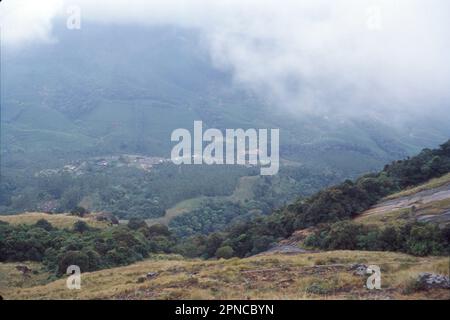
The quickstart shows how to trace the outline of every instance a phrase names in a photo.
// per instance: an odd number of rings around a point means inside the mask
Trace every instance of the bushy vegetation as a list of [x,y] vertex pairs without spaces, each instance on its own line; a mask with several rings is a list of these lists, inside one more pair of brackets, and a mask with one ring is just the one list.
[[330,185],[334,181],[338,180],[337,175],[330,173],[326,173],[319,175],[309,172],[307,168],[300,166],[287,166],[281,168],[280,172],[275,176],[251,176],[252,183],[244,186],[244,191],[247,195],[240,195],[242,187],[233,192],[233,196],[225,198],[221,197],[214,197],[202,202],[201,206],[174,218],[169,225],[172,231],[179,237],[184,237],[201,234],[206,235],[212,232],[221,231],[234,224],[250,221],[253,217],[268,215],[276,209],[289,203],[300,196],[305,196],[313,194],[322,187]]
[[[4,223],[0,223],[0,261],[41,261],[55,273],[64,273],[66,265],[77,264],[87,271],[127,264],[144,258],[151,253],[169,252],[180,253],[187,257],[219,258],[244,257],[264,251],[277,241],[291,235],[296,229],[322,225],[319,232],[310,237],[307,241],[309,245],[325,249],[389,250],[406,252],[415,255],[443,254],[448,253],[450,228],[439,229],[436,225],[414,223],[394,228],[367,227],[346,221],[362,212],[385,196],[444,174],[450,171],[450,141],[435,150],[425,150],[415,157],[388,165],[379,173],[369,174],[352,181],[347,180],[339,185],[325,189],[306,199],[300,199],[291,205],[278,210],[269,215],[253,213],[242,221],[236,222],[239,216],[249,214],[242,211],[242,206],[226,202],[209,202],[206,211],[196,210],[185,216],[175,219],[172,226],[181,239],[176,239],[166,226],[156,225],[149,227],[138,215],[131,218],[128,224],[104,229],[94,229],[82,221],[77,221],[71,229],[55,229],[51,224],[42,220],[31,226],[22,225],[14,226]],[[74,207],[75,215],[84,210]],[[236,221],[231,226],[226,227],[231,221]]]
[[289,236],[292,224],[290,218],[286,215],[282,215],[277,213],[267,216],[262,216],[258,215],[250,221],[246,222],[241,222],[234,224],[223,232],[217,232],[206,235],[199,235],[193,236],[180,243],[176,248],[177,252],[189,257],[194,257],[199,256],[205,258],[210,258],[217,257],[216,252],[220,247],[227,246],[232,247],[234,256],[243,257],[258,253],[264,251],[273,243],[279,239]]
[[450,172],[450,140],[438,149],[434,150],[426,149],[422,151],[419,155],[409,159],[397,161],[385,166],[384,170],[378,173],[365,175],[357,179],[353,182],[348,180],[337,186],[326,189],[309,198],[305,201],[299,201],[287,209],[296,213],[294,227],[297,229],[311,226],[325,222],[333,222],[351,218],[366,210],[380,199],[388,195],[409,187],[425,182],[433,178],[438,177],[446,173]]
[[45,220],[39,220],[35,225],[20,225],[14,226],[0,221],[0,262],[17,261],[42,261],[50,271],[56,274],[63,274],[68,266],[72,264],[78,265],[83,272],[129,264],[147,257],[151,253],[170,253],[175,241],[167,227],[159,225],[148,227],[136,220],[129,226],[118,226],[101,229],[92,228],[82,221],[76,222],[72,229],[57,229]]
[[418,256],[435,255],[445,255],[450,254],[450,224],[441,229],[436,224],[416,223],[409,223],[401,226],[393,227],[392,226],[386,227],[368,226],[355,223],[351,221],[341,221],[322,228],[305,240],[305,245],[327,250],[359,250],[382,251],[398,251]]
[[200,207],[184,214],[176,217],[170,222],[169,226],[176,235],[180,237],[185,237],[200,234],[204,234],[206,235],[213,232],[223,230],[228,227],[231,223],[235,223],[238,221],[247,221],[251,219],[252,215],[252,209],[257,211],[261,206],[256,206],[258,209],[252,208],[252,201],[245,204],[234,203],[230,201],[211,200],[208,201]]
[[[319,192],[308,198],[298,200],[293,204],[281,209],[266,217],[258,216],[247,222],[241,222],[230,227],[218,236],[224,238],[222,243],[215,242],[216,249],[222,246],[230,246],[233,250],[235,256],[242,257],[257,253],[266,250],[276,241],[289,236],[296,230],[324,223],[333,223],[350,219],[365,211],[383,197],[450,172],[450,140],[435,150],[425,149],[417,156],[404,160],[396,161],[389,165],[385,166],[381,172],[365,175],[353,181],[348,180],[336,186],[331,187]],[[436,227],[425,227],[433,230],[421,231],[420,226],[414,226],[407,248],[397,249],[416,254],[427,254],[431,252],[441,252],[441,249],[430,249],[430,244],[421,243],[420,237],[414,234],[419,233],[426,243],[430,237],[441,237]],[[208,238],[215,236],[210,234],[208,237],[195,237],[189,240],[195,243],[198,254],[205,257],[211,257],[215,255],[208,248]],[[342,248],[355,246],[355,240],[341,246]],[[185,250],[191,248],[191,244],[185,243]],[[332,233],[337,239],[341,236],[337,233]],[[423,232],[429,232],[423,237]],[[349,242],[352,239],[344,239]]]
[[[82,216],[88,212],[84,207],[88,206],[90,211],[108,211],[122,219],[139,218],[155,218],[163,216],[167,210],[181,201],[201,196],[212,197],[224,197],[232,195],[239,183],[239,179],[244,176],[251,179],[251,183],[245,186],[245,191],[251,195],[251,203],[247,203],[240,211],[256,209],[267,215],[274,209],[290,203],[300,195],[309,195],[341,179],[336,173],[321,173],[302,166],[282,167],[278,175],[271,177],[260,177],[258,168],[248,168],[244,166],[178,166],[168,163],[157,164],[150,173],[134,168],[121,166],[113,161],[108,166],[99,166],[93,159],[85,161],[86,165],[78,172],[73,173],[56,171],[39,174],[9,174],[0,176],[0,214],[20,213],[26,211],[37,211],[58,213],[63,212],[71,212],[75,215]],[[231,202],[238,203],[240,194]]]

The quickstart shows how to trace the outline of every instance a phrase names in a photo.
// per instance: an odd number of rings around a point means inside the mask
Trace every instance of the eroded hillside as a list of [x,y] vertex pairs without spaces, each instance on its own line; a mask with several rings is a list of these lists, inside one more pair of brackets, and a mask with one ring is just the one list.
[[450,173],[440,178],[434,179],[417,187],[392,195],[383,200],[356,218],[355,221],[370,224],[394,224],[407,221],[432,222],[442,224],[450,223]]

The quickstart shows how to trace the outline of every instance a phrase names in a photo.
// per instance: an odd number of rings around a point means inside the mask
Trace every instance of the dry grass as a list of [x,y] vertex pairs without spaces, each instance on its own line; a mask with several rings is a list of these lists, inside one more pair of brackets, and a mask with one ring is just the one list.
[[23,214],[11,215],[0,215],[0,221],[4,221],[14,225],[21,224],[35,224],[38,220],[43,219],[47,220],[50,223],[57,228],[71,228],[75,222],[80,221],[84,221],[88,224],[93,227],[99,228],[103,228],[108,226],[108,222],[96,221],[94,217],[86,217],[82,218],[66,214],[50,214],[38,212],[28,212]]
[[[40,263],[32,262],[23,262],[19,263],[0,263],[0,295],[5,296],[9,296],[9,291],[15,288],[25,288],[32,287],[45,284],[49,282],[49,278],[50,274],[46,271]],[[24,275],[19,271],[17,270],[16,266],[26,266],[32,271],[28,274]]]
[[[336,251],[294,255],[267,255],[248,258],[213,261],[186,260],[176,256],[165,256],[148,260],[128,266],[82,274],[82,290],[68,290],[65,286],[65,278],[50,283],[29,288],[17,287],[10,288],[4,298],[9,299],[408,299],[412,298],[429,299],[443,299],[450,298],[448,290],[435,290],[427,292],[417,292],[405,293],[405,289],[420,272],[433,272],[448,275],[448,258],[436,257],[419,258],[397,253],[383,252]],[[363,287],[367,278],[358,276],[349,271],[349,266],[354,263],[375,264],[381,266],[382,276],[382,290],[369,290]],[[158,276],[140,283],[136,280],[149,272],[158,272]]]

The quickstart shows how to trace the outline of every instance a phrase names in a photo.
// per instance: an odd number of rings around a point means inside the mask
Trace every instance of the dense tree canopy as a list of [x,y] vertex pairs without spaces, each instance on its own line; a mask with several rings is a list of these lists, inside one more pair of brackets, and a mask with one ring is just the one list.
[[82,271],[88,271],[128,264],[143,259],[151,253],[169,253],[176,242],[166,227],[149,227],[142,225],[137,231],[125,226],[115,226],[104,229],[97,229],[90,227],[83,221],[76,222],[72,229],[57,229],[43,219],[32,225],[21,225],[15,226],[0,222],[0,261],[42,261],[48,269],[58,274],[63,274],[68,266],[72,264],[79,265]]

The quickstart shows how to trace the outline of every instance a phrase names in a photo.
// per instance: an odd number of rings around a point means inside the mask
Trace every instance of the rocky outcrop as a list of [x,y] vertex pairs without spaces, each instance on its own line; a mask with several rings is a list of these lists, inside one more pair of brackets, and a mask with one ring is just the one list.
[[420,273],[417,279],[417,282],[420,288],[425,289],[450,289],[450,281],[449,277],[441,275],[430,273]]
[[368,266],[364,264],[354,264],[350,266],[349,271],[353,271],[353,274],[356,275],[361,276],[365,276],[367,273]]
[[258,255],[271,254],[300,254],[309,253],[310,251],[291,245],[278,245],[274,247],[273,247],[266,251]]
[[137,283],[142,283],[146,281],[147,280],[153,279],[154,278],[158,276],[160,274],[157,272],[149,272],[145,275],[147,276],[142,276],[137,279]]
[[25,276],[32,272],[32,271],[28,266],[24,265],[18,265],[14,268],[20,272]]
[[440,214],[432,215],[423,215],[418,217],[417,220],[417,221],[421,222],[425,222],[444,223],[450,223],[450,210],[447,210],[447,211]]

